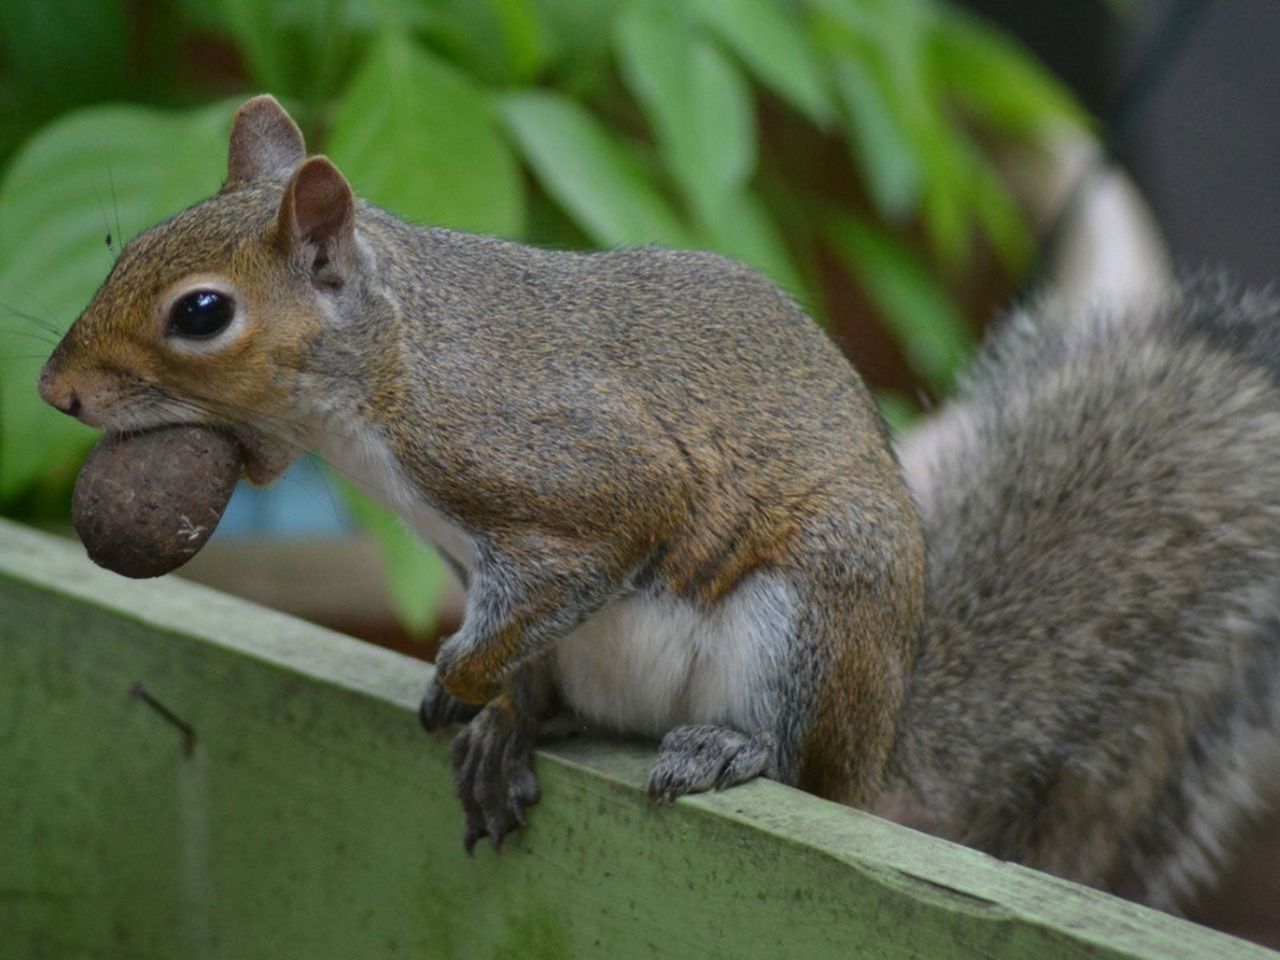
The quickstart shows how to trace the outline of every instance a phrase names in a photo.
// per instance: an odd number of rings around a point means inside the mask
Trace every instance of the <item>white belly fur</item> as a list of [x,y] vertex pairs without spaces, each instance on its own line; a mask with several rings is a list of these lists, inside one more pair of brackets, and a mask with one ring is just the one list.
[[614,602],[561,641],[553,654],[558,686],[567,705],[586,719],[625,732],[659,735],[682,723],[717,723],[752,732],[773,727],[773,704],[758,692],[774,687],[774,678],[786,668],[787,636],[792,628],[794,601],[786,584],[777,577],[759,573],[744,581],[734,592],[709,611],[672,596],[636,595]]

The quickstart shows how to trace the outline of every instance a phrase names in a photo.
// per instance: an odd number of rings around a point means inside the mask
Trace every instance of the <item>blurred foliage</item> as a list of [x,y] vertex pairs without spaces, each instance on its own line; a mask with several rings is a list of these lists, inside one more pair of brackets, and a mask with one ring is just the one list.
[[[0,15],[0,511],[31,514],[64,508],[71,478],[93,435],[40,403],[32,386],[41,361],[111,267],[113,251],[146,226],[216,190],[223,176],[227,122],[243,95],[269,89],[295,111],[313,151],[330,153],[361,195],[415,221],[571,248],[645,243],[716,249],[762,269],[821,317],[825,294],[818,263],[825,254],[852,277],[923,383],[944,390],[970,346],[971,333],[950,291],[981,251],[992,252],[1014,279],[1026,268],[1033,247],[1030,229],[994,165],[992,145],[1087,123],[1071,99],[1015,42],[945,0],[169,0],[5,0]],[[357,501],[354,514],[385,545],[397,601],[412,624],[429,623],[444,568],[376,507]],[[808,159],[834,148],[842,167],[818,175]],[[900,396],[886,405],[896,422],[911,416]]]

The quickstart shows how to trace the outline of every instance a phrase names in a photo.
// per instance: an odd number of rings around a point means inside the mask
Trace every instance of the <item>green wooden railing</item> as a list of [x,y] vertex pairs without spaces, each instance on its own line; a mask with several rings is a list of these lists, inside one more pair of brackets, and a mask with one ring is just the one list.
[[925,836],[766,781],[653,809],[641,790],[654,747],[578,737],[548,744],[536,760],[545,792],[528,828],[497,854],[483,846],[471,860],[461,850],[461,816],[450,789],[447,737],[422,734],[413,712],[429,666],[180,581],[131,583],[91,567],[76,545],[0,522],[0,954],[1,958],[310,958],[452,957],[761,958],[1235,958],[1280,956],[1218,933]]

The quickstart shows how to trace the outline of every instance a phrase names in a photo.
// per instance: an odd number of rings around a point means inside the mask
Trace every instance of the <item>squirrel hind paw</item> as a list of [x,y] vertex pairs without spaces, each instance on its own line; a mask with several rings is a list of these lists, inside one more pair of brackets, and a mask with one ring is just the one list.
[[648,797],[654,803],[668,803],[685,794],[724,789],[761,775],[773,777],[776,765],[777,746],[773,736],[766,732],[748,734],[726,727],[711,725],[687,725],[673,729],[664,736],[659,749],[659,758],[649,778]]
[[455,738],[451,747],[455,791],[462,805],[465,819],[464,844],[467,854],[471,855],[477,842],[487,837],[496,851],[500,849],[505,838],[525,824],[527,809],[539,802],[540,790],[532,768],[532,760],[537,724],[513,718],[510,710],[492,704],[481,710]]

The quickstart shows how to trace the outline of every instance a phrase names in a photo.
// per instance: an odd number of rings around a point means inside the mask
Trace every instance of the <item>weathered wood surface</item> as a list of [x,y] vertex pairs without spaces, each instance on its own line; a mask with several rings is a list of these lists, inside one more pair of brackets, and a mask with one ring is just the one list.
[[[420,663],[178,581],[133,583],[93,569],[76,546],[0,522],[0,954],[1,958],[343,958],[413,957],[802,958],[1261,958],[1278,954],[914,833],[766,781],[656,810],[647,805],[641,787],[653,747],[577,738],[550,745],[537,758],[545,795],[528,828],[498,855],[484,847],[470,860],[461,851],[461,818],[448,784],[447,737],[426,737],[412,714],[430,669]],[[180,730],[130,692],[138,683],[196,731],[189,753]]]

